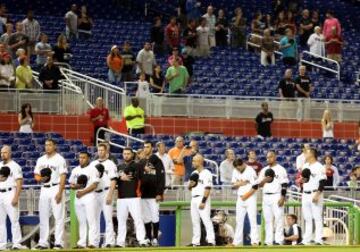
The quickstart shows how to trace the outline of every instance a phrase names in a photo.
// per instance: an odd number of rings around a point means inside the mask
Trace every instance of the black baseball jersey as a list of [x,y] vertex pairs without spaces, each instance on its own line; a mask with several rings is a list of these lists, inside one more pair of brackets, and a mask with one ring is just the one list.
[[[141,176],[139,163],[138,165],[135,161],[131,161],[131,162],[127,164],[125,163],[119,165],[118,167],[118,171],[119,177],[117,185],[118,189],[118,197],[119,199],[124,198],[132,198],[139,197],[141,196],[140,185],[140,176]],[[132,176],[132,180],[128,181],[122,181],[120,178],[123,172],[127,175],[131,175]]]
[[[139,162],[141,166],[141,198],[154,198],[158,195],[163,195],[164,190],[165,186],[165,173],[163,164],[161,160],[153,153],[148,159],[144,159]],[[150,168],[150,171],[146,171],[145,167]]]

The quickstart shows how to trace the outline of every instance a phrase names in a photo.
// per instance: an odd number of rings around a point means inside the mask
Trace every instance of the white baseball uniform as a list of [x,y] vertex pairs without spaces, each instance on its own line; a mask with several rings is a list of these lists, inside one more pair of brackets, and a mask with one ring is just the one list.
[[271,167],[267,166],[260,171],[259,178],[259,182],[265,178],[265,174],[266,170],[270,169],[274,169],[275,175],[274,180],[270,183],[266,183],[263,187],[263,201],[262,205],[265,223],[265,231],[266,235],[265,240],[265,244],[269,245],[273,245],[274,237],[274,230],[273,219],[275,218],[274,222],[275,226],[275,242],[279,244],[283,244],[284,238],[284,233],[283,235],[284,227],[284,207],[279,207],[277,202],[281,199],[281,194],[282,184],[289,183],[288,176],[285,168],[278,164]]
[[0,162],[0,168],[6,166],[10,168],[10,174],[8,178],[4,181],[0,183],[0,250],[5,250],[7,243],[6,218],[8,215],[11,223],[12,239],[13,246],[19,246],[22,239],[21,229],[19,222],[19,210],[18,206],[14,207],[11,203],[15,195],[16,191],[16,181],[23,178],[21,167],[20,167],[15,161],[11,160],[5,164],[4,162]]
[[[96,160],[91,163],[91,166],[94,166],[100,163],[104,166],[104,173],[102,177],[99,182],[98,186],[95,192],[97,197],[97,218],[100,231],[100,216],[102,210],[104,217],[106,226],[105,235],[105,245],[109,245],[114,246],[115,244],[115,235],[113,223],[113,204],[107,205],[106,200],[109,189],[111,185],[111,180],[117,178],[118,176],[117,172],[117,168],[114,162],[108,159],[104,160],[105,161]],[[99,241],[96,243],[99,244]]]
[[244,221],[246,213],[248,214],[251,229],[250,236],[252,244],[259,243],[258,231],[257,224],[257,198],[255,193],[245,201],[241,200],[241,196],[252,190],[252,186],[257,185],[257,175],[255,170],[251,166],[247,166],[242,173],[236,169],[233,170],[232,179],[232,183],[239,181],[248,181],[248,184],[241,186],[237,189],[237,193],[236,214],[236,227],[234,239],[233,244],[237,246],[243,243],[243,237]]
[[318,162],[312,164],[306,163],[303,167],[310,169],[311,173],[310,178],[308,182],[303,184],[302,205],[302,211],[305,222],[305,229],[304,236],[302,242],[304,244],[309,244],[312,239],[313,225],[313,219],[315,223],[315,237],[314,241],[321,244],[323,243],[322,239],[323,229],[323,194],[321,194],[320,198],[317,204],[312,202],[315,192],[318,191],[319,185],[319,180],[325,180],[326,176],[325,167]]
[[209,196],[205,204],[205,209],[199,209],[199,205],[201,204],[206,188],[211,188],[213,184],[213,177],[210,171],[204,168],[200,173],[196,169],[193,173],[198,173],[199,177],[198,182],[196,186],[192,188],[191,193],[192,197],[191,204],[191,216],[193,228],[193,232],[192,243],[194,245],[200,245],[201,233],[201,229],[200,220],[202,220],[206,230],[206,238],[208,243],[215,244],[215,239],[214,228],[210,217],[211,211],[211,200]]
[[[89,227],[88,233],[89,239],[89,245],[93,246],[98,247],[99,228],[96,208],[97,206],[97,199],[95,191],[86,194],[80,198],[75,197],[75,210],[79,225],[79,239],[77,245],[81,247],[86,247],[87,235],[87,224]],[[98,171],[93,166],[89,165],[84,167],[78,166],[72,170],[69,180],[69,183],[73,184],[77,184],[77,178],[81,175],[86,175],[88,180],[85,188],[78,190],[83,190],[95,183],[99,183],[100,180]]]
[[43,184],[41,190],[39,200],[40,235],[39,245],[45,247],[49,247],[48,239],[49,237],[49,219],[53,213],[55,221],[55,244],[58,245],[64,246],[64,236],[65,214],[65,191],[63,194],[61,202],[57,205],[55,198],[56,195],[59,191],[60,176],[67,173],[68,171],[65,159],[61,155],[57,153],[50,157],[46,154],[41,157],[37,160],[36,166],[34,170],[34,174],[39,175],[41,170],[45,168],[49,168],[52,170],[51,177],[49,182]]

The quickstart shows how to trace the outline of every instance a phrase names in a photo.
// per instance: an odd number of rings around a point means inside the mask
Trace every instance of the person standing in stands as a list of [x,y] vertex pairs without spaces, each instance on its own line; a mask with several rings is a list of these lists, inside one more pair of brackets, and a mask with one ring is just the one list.
[[136,72],[137,74],[144,73],[146,74],[146,79],[148,82],[153,73],[153,68],[156,64],[155,56],[152,50],[151,49],[151,45],[149,42],[145,42],[144,47],[143,49],[138,52],[136,59],[137,67]]
[[206,19],[206,27],[208,27],[209,31],[208,40],[209,38],[209,47],[212,48],[216,46],[216,41],[215,37],[216,29],[215,24],[216,26],[216,17],[214,13],[214,9],[213,6],[209,5],[207,9],[207,13],[201,17]]
[[296,64],[297,58],[297,45],[293,32],[290,28],[287,28],[285,32],[286,36],[283,37],[280,41],[280,51],[281,51],[283,55],[282,56],[283,62],[285,65],[292,66]]
[[284,76],[284,78],[280,81],[278,86],[279,94],[279,95],[281,99],[279,107],[279,118],[283,119],[286,118],[290,118],[294,117],[294,114],[289,112],[293,107],[293,101],[292,101],[295,97],[295,92],[296,88],[295,83],[292,78],[292,69],[286,69]]
[[54,53],[53,57],[55,62],[64,63],[69,64],[70,60],[72,57],[72,52],[70,48],[70,46],[67,41],[67,39],[65,35],[62,34],[58,36],[57,43],[53,48]]
[[132,50],[130,42],[126,41],[125,41],[123,46],[123,50],[121,52],[121,56],[123,60],[122,77],[122,81],[133,81],[133,72],[134,66],[136,62],[135,57],[135,55]]
[[99,130],[100,127],[108,128],[108,123],[110,119],[109,112],[109,110],[105,107],[104,102],[102,97],[98,97],[96,100],[96,105],[90,112],[90,118],[94,126],[94,131],[93,136],[94,146],[97,146],[97,132],[99,137],[99,138],[104,139],[105,135],[105,131]]
[[343,43],[342,37],[337,34],[337,31],[335,26],[334,25],[331,29],[331,34],[326,37],[325,36],[326,56],[329,58],[334,60],[338,62],[341,62],[342,60],[342,56],[341,54]]
[[340,184],[341,178],[337,167],[333,165],[333,157],[330,155],[326,155],[324,159],[324,164],[326,175],[326,180],[325,185],[327,188],[328,189],[336,189],[336,187]]
[[191,19],[191,20],[188,21],[188,25],[185,29],[183,35],[185,42],[185,48],[189,55],[193,56],[194,57],[197,55],[196,50],[197,41],[196,24],[196,20]]
[[217,21],[215,25],[215,27],[216,33],[215,31],[216,45],[219,46],[227,46],[227,42],[228,26],[228,22],[225,16],[225,13],[223,9],[220,9],[218,12],[218,16]]
[[336,29],[336,33],[340,38],[341,36],[342,30],[341,25],[338,19],[334,17],[334,15],[333,11],[328,10],[326,13],[326,18],[323,25],[323,34],[325,38],[330,36],[332,34],[332,30],[334,26]]
[[250,150],[248,153],[248,162],[247,160],[246,164],[251,167],[256,171],[257,175],[259,174],[263,167],[263,165],[259,162],[257,160],[257,155],[255,150]]
[[65,15],[66,32],[66,36],[69,40],[78,38],[78,24],[77,5],[72,3],[71,8]]
[[92,28],[94,24],[92,19],[89,15],[87,9],[88,8],[84,5],[80,7],[82,8],[81,9],[78,21],[78,32],[81,40],[82,38],[87,39],[91,37],[92,33]]
[[145,121],[145,115],[144,111],[139,105],[139,99],[135,97],[131,99],[131,105],[125,107],[124,112],[124,117],[126,121],[126,123],[127,129],[129,134],[144,134],[145,132],[145,125],[144,127]]
[[155,154],[162,160],[165,172],[165,187],[171,187],[172,178],[175,168],[174,164],[168,153],[166,153],[166,146],[164,142],[158,142],[156,145],[158,152]]
[[37,67],[43,67],[47,60],[47,57],[51,55],[52,50],[51,46],[48,42],[48,37],[45,33],[41,33],[40,38],[40,42],[36,43],[35,48],[35,54],[37,55],[36,60]]
[[323,138],[334,138],[334,123],[332,119],[332,116],[330,110],[326,109],[325,111],[324,109],[323,115],[321,120],[321,124],[322,128]]
[[27,18],[22,21],[23,26],[24,28],[24,32],[25,34],[29,39],[27,46],[27,54],[30,58],[34,53],[35,44],[39,41],[40,35],[40,27],[39,23],[35,18],[34,20],[34,15],[32,10],[29,10],[27,13]]
[[8,45],[11,50],[12,54],[12,56],[14,59],[16,55],[16,51],[21,48],[22,49],[27,50],[27,47],[29,39],[23,31],[23,25],[21,22],[17,22],[16,25],[16,32],[10,35],[8,42]]
[[21,110],[18,116],[18,122],[20,127],[19,132],[24,133],[33,133],[33,129],[35,125],[35,121],[33,116],[31,104],[27,103],[26,103],[21,106]]
[[169,93],[172,94],[179,94],[184,93],[186,87],[189,81],[189,75],[187,69],[183,66],[179,64],[179,59],[175,58],[173,62],[173,66],[169,67],[167,70],[165,77],[169,83]]
[[206,23],[207,22],[205,18],[202,18],[200,22],[200,25],[196,28],[197,34],[197,56],[200,57],[208,57],[210,54],[210,42],[209,38],[210,34],[209,32],[210,30]]
[[317,25],[314,29],[314,33],[310,36],[307,42],[308,45],[310,49],[308,50],[312,53],[320,56],[325,57],[325,42],[324,44],[325,39],[323,35],[321,33],[321,28],[318,26]]
[[273,118],[273,114],[269,111],[268,104],[265,102],[264,101],[261,105],[262,111],[257,115],[255,119],[256,123],[256,127],[257,131],[259,137],[263,138],[266,137],[270,137],[272,136],[271,129],[271,125],[274,119]]
[[232,18],[231,33],[231,45],[234,47],[241,47],[245,48],[246,36],[246,20],[243,15],[242,9],[239,7],[235,9],[235,17]]
[[302,100],[301,99],[302,106],[298,106],[297,117],[299,119],[308,119],[310,115],[310,100],[309,100],[311,93],[313,90],[313,88],[311,80],[306,73],[306,66],[302,65],[299,68],[299,76],[295,78],[294,83],[295,81],[297,93],[297,97],[301,98]]
[[180,31],[179,27],[177,23],[176,17],[171,17],[170,20],[169,24],[166,27],[165,32],[165,36],[168,49],[168,52],[171,53],[174,47],[178,48],[180,45]]
[[154,68],[154,72],[152,76],[150,78],[150,87],[151,93],[163,93],[165,84],[165,79],[162,73],[160,65],[156,65]]
[[312,33],[314,26],[311,19],[309,10],[308,9],[304,9],[302,12],[302,16],[300,22],[300,28],[299,32],[300,36],[300,45],[305,46],[306,46],[307,42],[309,38]]
[[271,36],[271,32],[270,29],[266,29],[265,28],[263,37],[261,41],[261,63],[263,66],[274,65],[275,63],[275,52],[274,54],[275,48],[274,37]]
[[109,54],[107,57],[107,65],[109,69],[108,72],[108,78],[110,83],[117,85],[119,85],[121,81],[121,75],[124,63],[123,60],[122,56],[120,54],[119,48],[115,45],[113,45]]
[[185,170],[184,161],[185,152],[184,141],[183,137],[179,136],[178,136],[175,141],[175,146],[171,149],[170,149],[168,153],[173,162],[175,166],[172,183],[170,183],[174,186],[181,185],[183,185],[184,181]]
[[193,172],[192,162],[193,158],[196,154],[199,154],[199,149],[198,142],[195,140],[191,140],[188,146],[185,147],[185,152],[183,160],[184,161],[185,171],[185,181],[188,181],[189,178],[191,173]]
[[54,90],[59,89],[58,83],[59,81],[62,77],[59,67],[55,65],[52,56],[48,56],[46,64],[41,68],[39,78],[40,81],[43,85],[43,89],[45,89]]
[[8,53],[4,53],[4,54],[0,56],[0,89],[4,89],[8,90],[9,88],[13,88],[15,83],[15,71],[13,63],[12,65],[12,60],[10,54]]
[[156,17],[154,20],[154,24],[151,29],[150,35],[151,39],[150,41],[152,45],[153,50],[156,55],[162,55],[164,52],[164,29],[162,26],[161,18],[160,17]]
[[28,60],[26,56],[22,56],[19,61],[20,65],[16,68],[16,84],[15,84],[17,89],[23,89],[32,88],[33,86],[32,81],[33,83],[33,75],[31,67],[28,64]]
[[7,23],[6,26],[6,32],[1,35],[0,38],[0,43],[1,43],[7,46],[8,45],[9,37],[12,35],[13,31],[13,24],[11,23]]
[[226,159],[221,162],[220,165],[219,169],[220,173],[220,180],[223,186],[224,185],[231,185],[232,176],[234,168],[233,163],[235,159],[235,153],[233,149],[226,149],[225,154]]

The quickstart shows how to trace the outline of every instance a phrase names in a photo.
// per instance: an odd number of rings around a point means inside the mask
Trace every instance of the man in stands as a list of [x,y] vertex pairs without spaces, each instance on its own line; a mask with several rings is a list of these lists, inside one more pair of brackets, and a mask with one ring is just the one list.
[[284,77],[279,83],[279,84],[278,88],[280,97],[282,100],[279,106],[279,118],[283,119],[285,118],[289,118],[293,117],[292,113],[289,113],[289,109],[293,108],[292,107],[292,102],[290,101],[290,102],[288,101],[292,99],[295,98],[295,84],[292,78],[292,70],[290,69],[286,69],[284,76]]
[[9,48],[10,48],[12,53],[12,57],[15,58],[16,56],[16,51],[20,48],[24,49],[26,51],[29,39],[23,31],[23,25],[21,22],[17,22],[16,25],[16,32],[12,34],[9,38],[8,43]]
[[77,8],[76,4],[72,4],[71,9],[65,14],[66,32],[66,38],[70,40],[74,38],[78,38],[78,17],[76,13],[77,12]]
[[169,93],[174,94],[180,94],[184,92],[189,80],[189,75],[187,69],[183,66],[179,64],[179,59],[175,58],[173,62],[173,66],[169,67],[167,70],[165,78],[166,78],[169,83]]
[[40,71],[39,79],[40,81],[43,85],[43,89],[46,89],[55,90],[59,88],[58,83],[59,79],[63,78],[62,77],[61,73],[58,66],[54,65],[54,62],[52,56],[48,56],[46,64],[44,65]]
[[336,33],[340,38],[342,31],[341,25],[338,19],[334,17],[334,13],[332,11],[328,10],[326,13],[326,18],[323,25],[323,33],[325,38],[330,36],[332,33],[332,28],[335,27],[336,29]]
[[325,37],[326,55],[329,58],[334,60],[338,62],[341,62],[342,60],[342,56],[341,54],[343,43],[342,37],[337,34],[337,31],[335,26],[334,25],[331,29],[331,34]]
[[176,186],[177,185],[182,185],[184,181],[185,170],[184,161],[185,152],[184,141],[183,137],[179,136],[178,136],[175,141],[175,146],[171,149],[170,149],[168,153],[171,159],[172,159],[175,166],[174,174],[173,176],[173,180],[171,184]]
[[34,19],[33,11],[29,10],[27,14],[27,18],[22,22],[24,28],[24,32],[29,39],[27,50],[28,56],[30,57],[34,52],[34,48],[37,41],[39,41],[40,35],[40,26],[38,21]]
[[183,36],[185,40],[185,46],[186,50],[190,56],[196,56],[196,46],[197,40],[196,25],[196,21],[194,20],[190,20],[189,19],[187,28],[185,28],[183,35]]
[[146,79],[149,83],[150,79],[150,75],[151,77],[153,74],[153,68],[156,64],[155,56],[152,50],[151,49],[151,45],[149,42],[145,42],[144,47],[143,49],[139,51],[136,58],[137,67],[136,74],[145,73]]
[[210,53],[209,33],[209,27],[206,26],[206,22],[207,22],[205,18],[202,18],[200,22],[200,25],[196,28],[197,34],[197,56],[200,57],[208,57]]
[[207,9],[207,13],[202,16],[202,17],[206,19],[206,25],[209,29],[209,42],[210,48],[215,47],[216,45],[215,34],[216,30],[215,27],[216,21],[216,17],[214,13],[213,14],[214,10],[213,6],[209,5]]
[[162,161],[164,167],[165,173],[165,187],[171,187],[172,177],[174,170],[175,169],[174,164],[168,153],[166,151],[166,146],[164,142],[158,142],[156,145],[158,151],[156,154]]
[[259,162],[257,160],[257,156],[255,150],[250,150],[248,153],[248,162],[247,160],[246,164],[251,167],[256,171],[257,175],[259,174],[263,167],[263,165]]
[[126,123],[127,129],[129,134],[144,134],[145,132],[145,125],[144,127],[145,120],[145,116],[144,111],[139,105],[139,99],[135,97],[131,99],[131,105],[127,106],[124,110],[124,117],[126,121]]
[[314,33],[310,36],[307,42],[307,43],[309,47],[309,51],[314,54],[325,57],[325,50],[324,37],[321,33],[321,28],[318,26],[317,25],[314,29]]
[[257,132],[258,134],[261,138],[266,137],[270,137],[272,136],[271,129],[271,125],[273,121],[273,116],[271,112],[269,111],[268,104],[265,102],[264,101],[261,105],[262,110],[257,116],[255,119]]
[[151,37],[151,41],[150,41],[152,45],[154,53],[158,55],[162,55],[164,52],[164,29],[162,26],[161,19],[160,17],[156,17],[154,20],[154,24],[152,28],[151,29],[150,35]]
[[197,154],[199,154],[199,149],[198,142],[195,140],[191,140],[188,147],[187,145],[185,148],[186,148],[186,152],[184,157],[185,173],[185,181],[187,181],[193,171],[192,163],[193,157]]
[[294,83],[295,81],[297,93],[297,97],[302,98],[302,106],[299,106],[298,109],[297,114],[297,118],[300,119],[304,118],[305,119],[309,118],[310,108],[310,100],[309,100],[305,98],[310,98],[311,93],[313,90],[311,79],[307,76],[306,71],[306,66],[303,65],[299,67],[299,76],[295,78]]
[[300,44],[305,47],[309,38],[312,33],[314,25],[313,24],[311,19],[309,10],[308,9],[304,9],[302,12],[302,15],[300,23]]
[[48,36],[44,33],[43,32],[40,36],[40,42],[36,43],[35,48],[35,53],[37,56],[36,61],[37,67],[43,67],[43,66],[47,61],[47,56],[49,56],[51,54],[52,50],[51,46],[48,42]]
[[286,28],[286,36],[283,37],[280,41],[280,51],[281,51],[283,55],[282,54],[283,63],[286,65],[292,66],[296,64],[297,51],[297,47],[296,40],[295,38],[292,30],[288,28],[287,30]]
[[[90,117],[92,122],[94,126],[94,134],[93,138],[95,147],[97,144],[97,135],[98,129],[102,127],[107,128],[108,128],[108,123],[110,119],[108,109],[104,106],[104,102],[102,97],[98,97],[96,100],[96,105],[90,112]],[[99,138],[104,139],[105,132],[100,130],[99,134]]]
[[166,41],[168,47],[168,51],[170,54],[174,47],[179,47],[180,45],[180,34],[179,27],[177,23],[176,17],[171,17],[170,22],[166,27],[165,31],[165,35]]
[[122,80],[125,81],[132,81],[133,79],[133,70],[135,63],[135,56],[131,49],[131,47],[130,42],[126,41],[125,41],[123,46],[123,50],[121,52],[121,56],[123,60],[122,76]]
[[220,172],[220,180],[223,186],[224,185],[231,185],[231,181],[234,167],[233,164],[233,163],[235,159],[235,153],[233,149],[228,149],[225,151],[225,155],[226,159],[223,161],[221,163],[219,168]]

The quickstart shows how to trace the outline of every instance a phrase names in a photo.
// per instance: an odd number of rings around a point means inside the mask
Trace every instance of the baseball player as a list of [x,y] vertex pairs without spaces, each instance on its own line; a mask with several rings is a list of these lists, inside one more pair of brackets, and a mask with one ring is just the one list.
[[[108,146],[103,143],[99,143],[97,149],[98,159],[92,162],[91,166],[97,167],[98,164],[102,164],[104,168],[104,172],[95,191],[97,200],[97,220],[99,231],[100,229],[100,217],[102,211],[103,213],[106,227],[105,234],[105,238],[104,247],[109,248],[115,246],[115,235],[113,223],[113,196],[117,181],[117,168],[114,162],[108,159],[109,156],[108,151]],[[99,244],[98,240],[95,244]]]
[[147,141],[144,144],[143,150],[145,158],[139,162],[142,166],[141,173],[141,197],[142,215],[145,226],[146,234],[146,238],[151,241],[151,246],[158,246],[159,220],[159,202],[163,199],[163,195],[165,186],[165,173],[163,164],[161,160],[157,155],[153,154],[153,146],[151,142]]
[[11,222],[12,240],[13,245],[11,249],[27,249],[27,247],[20,244],[20,242],[22,239],[21,229],[19,223],[19,210],[18,205],[19,201],[19,197],[22,189],[23,179],[21,167],[14,161],[11,158],[11,150],[10,146],[4,145],[1,150],[1,156],[2,162],[0,162],[0,250],[5,250],[7,245],[7,241],[6,218],[8,216]]
[[88,241],[89,245],[88,248],[94,248],[99,247],[97,243],[99,235],[98,225],[97,221],[98,221],[96,209],[97,205],[96,201],[96,195],[95,191],[99,183],[100,179],[99,172],[92,166],[90,166],[90,157],[89,153],[85,152],[79,152],[79,166],[75,167],[71,172],[70,179],[69,177],[70,188],[76,190],[75,206],[75,210],[79,225],[79,239],[76,248],[79,249],[83,249],[86,247],[87,235],[87,224],[89,227],[89,231],[88,229],[89,237]]
[[212,186],[213,177],[210,171],[204,168],[204,157],[200,154],[196,154],[193,158],[192,164],[195,169],[195,171],[191,174],[188,186],[189,190],[191,190],[192,199],[191,202],[191,216],[193,228],[193,233],[192,242],[191,246],[200,246],[201,233],[201,229],[200,220],[202,220],[206,230],[206,236],[207,242],[209,246],[215,246],[215,239],[214,228],[210,216],[211,206],[210,197],[210,193]]
[[258,184],[256,172],[253,168],[247,165],[240,159],[235,159],[233,163],[234,168],[232,178],[232,188],[237,190],[237,194],[238,196],[236,206],[236,227],[233,245],[237,246],[243,243],[243,238],[244,220],[247,212],[249,218],[251,230],[250,236],[252,245],[258,245],[259,241],[257,225],[257,202],[256,191],[258,188]]
[[136,233],[136,238],[140,246],[148,246],[148,242],[145,238],[145,230],[143,221],[141,217],[141,204],[140,199],[141,195],[140,186],[141,173],[139,164],[135,163],[134,158],[134,154],[131,148],[125,148],[123,151],[123,157],[124,163],[119,165],[118,170],[119,174],[118,185],[117,216],[118,222],[118,234],[116,243],[116,247],[125,247],[125,243],[127,228],[126,226],[129,213],[133,219]]
[[[288,184],[288,176],[285,168],[280,165],[276,163],[276,155],[274,151],[269,151],[267,154],[267,160],[268,166],[261,170],[259,177],[259,186],[263,188],[263,201],[262,205],[263,213],[265,221],[265,235],[266,233],[265,242],[266,245],[282,245],[284,240],[284,236],[283,232],[284,228],[284,206]],[[273,220],[274,218],[275,230],[275,244],[274,241],[274,232]]]
[[65,191],[64,193],[66,178],[68,171],[65,159],[60,154],[56,152],[56,142],[52,139],[45,140],[45,154],[38,159],[34,170],[35,180],[42,184],[39,200],[40,235],[39,242],[37,246],[33,249],[47,249],[49,246],[49,219],[53,213],[55,221],[55,242],[54,249],[62,249],[64,245],[64,235],[65,213]]
[[309,245],[312,239],[313,225],[313,219],[315,223],[315,238],[314,240],[317,245],[322,245],[323,243],[322,239],[323,229],[323,192],[326,181],[326,174],[325,167],[317,161],[317,151],[312,148],[306,151],[306,163],[302,172],[303,185],[302,204],[302,211],[305,222],[305,230],[303,239],[301,244]]

